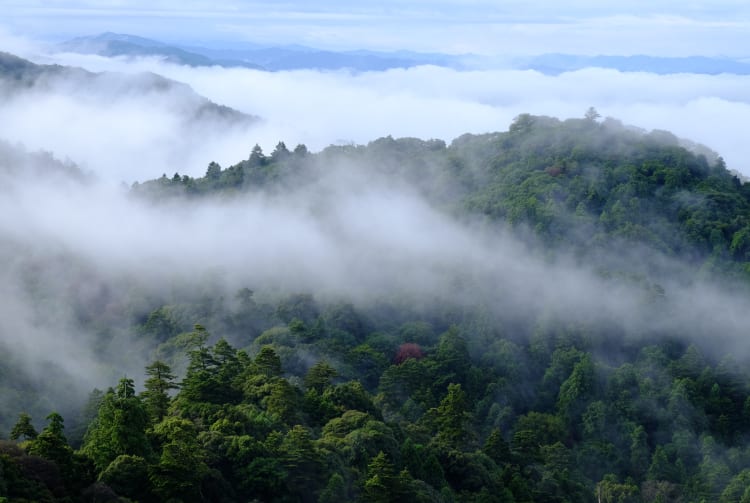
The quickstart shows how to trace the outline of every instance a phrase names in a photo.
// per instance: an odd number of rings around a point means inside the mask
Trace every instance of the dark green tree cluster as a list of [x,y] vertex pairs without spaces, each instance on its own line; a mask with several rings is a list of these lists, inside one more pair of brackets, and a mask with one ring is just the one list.
[[[17,443],[3,443],[0,495],[12,501],[86,501],[95,494],[99,501],[278,501],[426,501],[577,502],[744,501],[750,456],[750,373],[729,359],[714,361],[694,346],[674,340],[619,347],[616,360],[601,352],[598,334],[543,328],[521,338],[495,337],[489,344],[462,326],[452,326],[438,337],[425,335],[432,325],[412,320],[396,328],[365,333],[359,346],[325,341],[324,310],[313,323],[324,333],[311,343],[298,317],[265,333],[245,350],[238,350],[221,338],[211,345],[206,328],[195,326],[186,372],[179,384],[169,366],[159,360],[146,367],[145,390],[136,394],[133,381],[125,378],[102,396],[81,448],[74,452],[63,435],[62,417],[54,413],[38,435],[28,415],[22,414],[10,435]],[[372,388],[355,379],[361,354],[380,355]],[[394,357],[404,338],[421,333],[420,354],[398,361]],[[282,363],[316,350],[327,357],[290,373]],[[380,322],[349,319],[349,331]]]
[[195,178],[175,172],[171,178],[164,174],[158,179],[134,184],[133,189],[138,192],[161,198],[167,196],[188,195],[197,196],[219,192],[233,194],[269,186],[279,180],[281,176],[296,172],[305,164],[308,152],[304,145],[298,145],[295,149],[290,151],[283,142],[279,142],[271,154],[267,156],[258,144],[253,147],[248,159],[224,169],[217,162],[210,162],[204,177]]

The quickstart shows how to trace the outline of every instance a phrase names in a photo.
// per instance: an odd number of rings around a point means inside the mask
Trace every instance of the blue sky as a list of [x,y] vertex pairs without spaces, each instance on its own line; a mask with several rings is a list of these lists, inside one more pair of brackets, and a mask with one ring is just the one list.
[[81,35],[112,31],[188,43],[222,43],[257,42],[267,44],[300,44],[333,49],[415,50],[422,51],[508,55],[559,52],[590,54],[644,54],[677,56],[696,55],[750,57],[750,2],[733,0],[705,1],[608,1],[474,0],[402,1],[390,0],[347,2],[333,0],[312,2],[289,1],[211,0],[0,0],[3,13],[0,27],[12,35],[54,41]]

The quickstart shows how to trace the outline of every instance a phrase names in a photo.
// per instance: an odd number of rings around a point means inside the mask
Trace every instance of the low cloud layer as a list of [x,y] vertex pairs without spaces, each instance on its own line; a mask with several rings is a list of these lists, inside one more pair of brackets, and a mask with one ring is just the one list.
[[207,125],[199,135],[188,135],[173,123],[177,103],[155,102],[144,96],[128,95],[110,104],[53,94],[12,101],[0,107],[9,120],[0,126],[0,137],[22,142],[32,148],[47,148],[77,161],[106,178],[119,178],[129,182],[176,172],[200,176],[211,159],[225,166],[246,158],[255,142],[268,151],[280,140],[291,146],[303,142],[314,151],[333,143],[365,143],[385,135],[451,140],[465,132],[478,133],[505,130],[516,115],[526,112],[563,118],[580,116],[592,105],[602,114],[645,129],[663,129],[712,148],[725,158],[730,169],[750,174],[742,124],[750,108],[750,76],[660,75],[589,69],[549,77],[532,71],[495,70],[463,72],[434,67],[364,73],[300,71],[271,73],[241,69],[191,68],[164,64],[154,59],[131,61],[90,56],[63,54],[37,60],[80,66],[93,71],[155,72],[190,85],[194,90],[216,102],[265,118],[262,125],[246,132]]
[[[119,188],[94,183],[82,184],[61,179],[18,176],[4,181],[7,190],[0,202],[0,231],[4,244],[0,249],[10,265],[1,274],[4,295],[11,300],[0,311],[0,340],[35,361],[49,354],[35,352],[28,344],[52,348],[66,362],[76,362],[68,370],[86,376],[97,370],[97,362],[89,350],[97,336],[79,327],[73,300],[88,299],[104,312],[126,309],[120,302],[129,290],[169,296],[175,287],[186,292],[213,284],[229,299],[241,287],[280,292],[311,292],[321,299],[346,299],[364,308],[376,300],[400,298],[428,305],[432,302],[475,308],[480,305],[501,317],[517,316],[535,319],[542,311],[573,323],[584,320],[619,326],[631,334],[668,333],[700,338],[713,337],[716,349],[729,341],[736,357],[745,357],[749,348],[743,332],[749,322],[745,299],[709,283],[698,284],[680,277],[660,278],[667,299],[654,310],[642,285],[601,279],[595,272],[562,255],[553,261],[539,257],[510,233],[459,222],[433,208],[412,189],[353,166],[334,168],[311,185],[301,185],[275,195],[254,194],[230,200],[207,199],[154,205],[135,198]],[[122,365],[137,373],[144,355],[125,355]],[[122,324],[125,311],[112,314]],[[103,301],[101,292],[108,291],[112,301]],[[623,267],[632,258],[622,254]],[[649,260],[668,260],[650,255]]]

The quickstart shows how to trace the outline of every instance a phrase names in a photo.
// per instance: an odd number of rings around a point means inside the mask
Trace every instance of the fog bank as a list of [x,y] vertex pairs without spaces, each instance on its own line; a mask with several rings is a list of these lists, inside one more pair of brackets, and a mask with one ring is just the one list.
[[[363,73],[302,71],[273,73],[241,69],[191,68],[164,64],[156,59],[124,60],[74,54],[57,54],[50,61],[81,66],[95,71],[110,70],[126,72],[152,71],[189,84],[195,91],[217,102],[265,118],[264,123],[246,136],[223,144],[224,152],[235,156],[233,161],[209,151],[212,159],[221,162],[234,162],[245,157],[254,142],[269,150],[281,139],[289,145],[304,143],[315,151],[333,143],[365,143],[382,136],[452,139],[464,133],[480,133],[506,130],[513,118],[522,112],[563,118],[580,117],[589,106],[594,106],[604,116],[611,116],[648,130],[661,129],[706,145],[722,155],[730,168],[748,174],[742,122],[750,106],[750,76],[628,73],[601,69],[587,69],[549,77],[533,71],[498,70],[462,71],[427,66],[403,70]],[[206,167],[190,164],[196,175]]]

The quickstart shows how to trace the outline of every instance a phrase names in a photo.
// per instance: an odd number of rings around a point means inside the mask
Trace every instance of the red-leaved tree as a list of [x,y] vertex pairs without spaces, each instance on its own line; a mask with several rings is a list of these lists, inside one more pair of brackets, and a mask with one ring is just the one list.
[[396,364],[400,364],[410,358],[419,359],[423,358],[424,355],[420,347],[415,343],[405,343],[400,345],[395,356],[394,361]]

